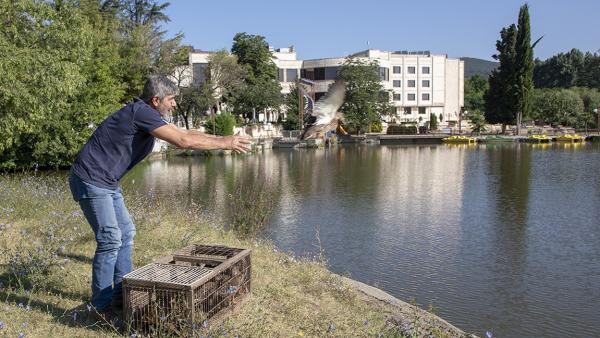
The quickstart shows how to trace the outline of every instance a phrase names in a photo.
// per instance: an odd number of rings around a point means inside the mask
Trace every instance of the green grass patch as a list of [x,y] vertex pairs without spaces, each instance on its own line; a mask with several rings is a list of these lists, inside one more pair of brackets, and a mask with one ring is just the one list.
[[[317,259],[293,257],[279,251],[268,241],[248,237],[248,232],[235,232],[235,227],[226,229],[220,224],[208,224],[203,218],[198,206],[192,203],[183,203],[168,196],[146,195],[131,190],[124,192],[126,203],[137,229],[134,250],[134,266],[139,267],[191,243],[216,244],[253,249],[252,295],[244,305],[221,321],[212,323],[204,329],[203,336],[222,337],[410,337],[399,329],[400,325],[392,319],[390,306],[381,302],[366,301],[364,296],[336,275],[329,272],[323,262]],[[91,263],[95,248],[93,234],[77,204],[71,198],[65,174],[36,174],[0,175],[0,336],[17,337],[22,333],[27,337],[120,337],[114,329],[95,321],[87,306],[90,297]]]

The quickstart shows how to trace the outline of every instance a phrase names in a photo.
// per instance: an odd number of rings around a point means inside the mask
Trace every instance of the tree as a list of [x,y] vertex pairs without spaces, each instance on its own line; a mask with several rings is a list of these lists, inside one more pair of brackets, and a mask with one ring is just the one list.
[[0,20],[4,25],[0,38],[0,133],[0,167],[5,169],[28,168],[38,165],[42,167],[59,167],[69,165],[82,145],[92,132],[94,126],[113,110],[119,107],[119,98],[122,92],[122,86],[114,71],[119,60],[110,44],[111,26],[109,21],[103,21],[103,15],[95,16],[94,2],[62,1],[58,3],[28,0],[0,2]]
[[284,96],[284,104],[286,111],[286,118],[283,122],[283,130],[299,130],[301,127],[299,123],[299,94],[298,87],[295,85],[290,87],[290,92]]
[[223,112],[213,117],[215,119],[207,120],[206,124],[206,128],[207,132],[214,134],[214,135],[225,136],[233,135],[235,124],[235,118],[231,113],[227,112]]
[[[203,113],[212,108],[216,103],[215,96],[211,86],[210,86],[205,83],[201,85],[182,88],[179,97],[179,101],[176,109],[175,110],[175,114],[184,121],[185,128],[190,130],[190,120],[194,121],[198,121]],[[195,123],[191,124],[195,126]]]
[[530,20],[527,3],[520,8],[518,22],[515,50],[515,92],[517,104],[517,133],[519,133],[522,119],[523,116],[529,116],[531,111],[531,99],[533,88],[533,71],[534,67],[533,54],[533,47],[531,43]]
[[244,81],[246,77],[246,69],[238,64],[236,55],[229,55],[226,50],[222,50],[208,57],[208,67],[205,69],[206,73],[207,83],[215,94],[216,105],[218,110],[221,111],[223,102],[234,103],[236,94],[244,90],[245,85]]
[[532,115],[535,119],[544,121],[553,125],[560,125],[578,127],[584,127],[585,122],[592,123],[593,119],[586,121],[584,111],[584,104],[582,99],[575,91],[566,89],[539,89],[534,91],[533,104],[534,109]]
[[239,112],[244,114],[254,120],[256,119],[256,111],[263,111],[269,108],[278,108],[281,103],[281,88],[277,79],[277,68],[272,59],[272,55],[264,37],[257,35],[249,35],[245,33],[237,33],[234,38],[234,42],[232,48],[232,53],[237,56],[239,64],[243,65],[247,74],[245,81],[246,87],[237,91],[235,103],[235,109]]
[[479,111],[475,111],[471,116],[470,121],[471,119],[472,127],[472,132],[478,134],[479,134],[486,131],[485,124],[486,124],[485,117],[483,113]]
[[514,24],[502,29],[500,33],[501,39],[496,41],[497,54],[492,57],[501,62],[497,69],[493,70],[488,79],[489,87],[484,96],[485,100],[485,119],[491,124],[501,123],[503,132],[505,131],[506,124],[514,123],[514,113],[518,108],[517,96],[515,90],[515,64],[517,29]]
[[467,80],[465,84],[465,110],[472,112],[485,112],[485,103],[484,96],[489,87],[488,81],[480,75],[474,75]]
[[438,126],[438,122],[437,115],[432,113],[433,114],[430,114],[429,128],[432,130],[437,130]]
[[389,113],[391,109],[389,102],[389,92],[385,91],[380,81],[379,72],[379,64],[375,61],[364,61],[360,59],[350,57],[345,60],[339,71],[339,77],[345,81],[346,85],[346,93],[345,102],[340,110],[345,114],[346,124],[350,130],[359,133],[359,134],[370,130],[373,123],[381,120],[381,115]]
[[584,64],[585,58],[583,53],[577,49],[573,49],[567,53],[560,53],[544,61],[536,60],[533,75],[534,84],[536,88],[568,88],[579,85],[584,85]]

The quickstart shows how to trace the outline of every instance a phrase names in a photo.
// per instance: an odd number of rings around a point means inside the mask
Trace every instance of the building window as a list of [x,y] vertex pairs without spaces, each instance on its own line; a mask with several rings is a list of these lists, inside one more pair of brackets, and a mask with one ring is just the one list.
[[297,69],[286,69],[286,82],[294,82],[296,81],[298,77],[298,73]]
[[409,75],[410,74],[415,74],[416,72],[416,67],[412,66],[409,66],[407,71]]
[[397,88],[401,87],[401,80],[393,80],[393,87],[397,87]]
[[401,101],[401,94],[395,93],[393,95],[393,100],[396,101]]
[[315,68],[314,71],[314,79],[315,81],[320,80],[325,80],[325,68],[321,67],[319,68]]
[[324,77],[325,75],[325,80],[334,80],[337,78],[339,67],[331,66],[333,67],[325,67],[325,72]]
[[408,115],[412,114],[412,110],[411,107],[404,107],[404,114]]
[[380,80],[383,81],[389,81],[389,68],[381,67],[379,69]]
[[307,79],[311,80],[315,80],[315,74],[314,69],[301,69],[301,77]]
[[416,94],[412,93],[410,94],[408,94],[407,99],[410,101],[415,101],[416,99]]
[[421,114],[426,114],[426,107],[419,107],[418,109],[418,113]]
[[393,73],[396,74],[401,74],[401,66],[393,66]]
[[430,68],[429,66],[426,66],[422,67],[422,74],[430,74]]
[[205,63],[194,63],[193,66],[193,81],[195,85],[198,85],[203,83],[206,82],[206,70],[209,64]]
[[422,87],[426,87],[429,88],[430,86],[430,80],[422,80]]
[[430,99],[430,94],[428,93],[423,93],[422,96],[422,100],[425,101],[429,101]]
[[416,85],[416,81],[414,80],[408,80],[407,85],[409,87],[413,87],[413,89]]
[[279,82],[283,82],[284,80],[284,75],[285,69],[279,68],[278,69],[278,80]]

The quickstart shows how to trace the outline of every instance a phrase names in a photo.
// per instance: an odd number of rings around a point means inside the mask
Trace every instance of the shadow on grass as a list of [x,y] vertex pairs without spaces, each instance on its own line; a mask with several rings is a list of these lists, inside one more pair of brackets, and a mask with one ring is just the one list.
[[59,253],[58,256],[82,263],[90,264],[90,267],[93,261],[93,257],[89,257],[84,255],[68,253]]
[[[14,292],[9,289],[0,289],[0,299],[6,304],[13,303],[18,305],[16,311],[29,311],[34,310],[51,315],[56,323],[70,327],[78,327],[100,332],[111,332],[118,333],[117,330],[106,323],[100,321],[95,315],[95,310],[84,300],[90,296],[85,294],[66,291],[54,286],[41,288],[40,291],[47,292],[66,298],[82,302],[81,304],[73,308],[62,307],[57,304],[36,299],[36,293],[26,294],[22,294]],[[1,274],[0,279],[3,283],[9,280],[8,274]],[[6,308],[3,311],[11,311]]]

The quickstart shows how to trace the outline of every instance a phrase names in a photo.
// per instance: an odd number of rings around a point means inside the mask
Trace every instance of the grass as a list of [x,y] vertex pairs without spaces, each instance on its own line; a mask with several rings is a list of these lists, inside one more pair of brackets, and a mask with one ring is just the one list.
[[[411,337],[417,328],[411,333],[402,329],[405,325],[393,317],[394,309],[384,302],[365,301],[365,296],[328,270],[323,262],[315,258],[296,258],[278,251],[270,242],[243,236],[218,224],[209,224],[202,218],[198,205],[184,204],[167,196],[143,195],[134,191],[125,191],[124,197],[137,229],[134,251],[134,266],[139,267],[190,243],[219,244],[253,249],[252,295],[244,305],[225,319],[208,325],[202,334],[206,337]],[[93,235],[78,206],[71,198],[65,175],[22,174],[0,176],[0,337],[18,337],[22,334],[26,337],[120,337],[117,331],[112,328],[95,321],[87,306],[90,294],[91,266],[95,245]]]

